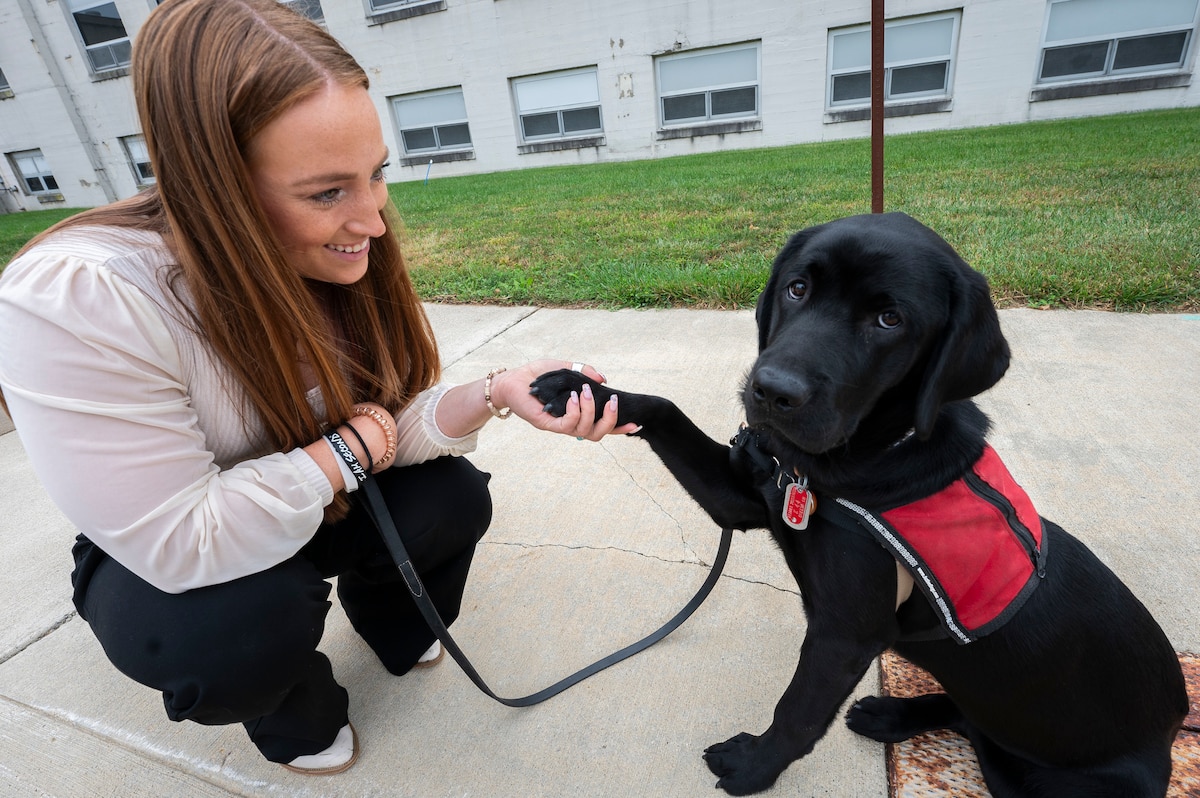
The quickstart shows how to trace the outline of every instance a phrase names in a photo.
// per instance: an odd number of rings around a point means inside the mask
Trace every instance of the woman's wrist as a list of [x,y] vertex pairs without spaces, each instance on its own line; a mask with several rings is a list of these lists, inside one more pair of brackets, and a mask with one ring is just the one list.
[[[398,441],[394,418],[389,414],[372,405],[361,404],[353,407],[351,419],[345,422],[362,436],[363,445],[366,446],[368,438],[377,444],[377,448],[368,447],[368,453],[375,452],[379,455],[373,457],[373,472],[387,467],[394,461],[397,450]],[[358,425],[353,422],[363,419]],[[382,434],[382,444],[379,444],[380,436]]]
[[507,402],[500,401],[499,396],[498,384],[500,380],[496,379],[506,371],[506,367],[498,367],[489,371],[485,379],[483,392],[485,405],[492,416],[504,420],[513,414],[510,406]]

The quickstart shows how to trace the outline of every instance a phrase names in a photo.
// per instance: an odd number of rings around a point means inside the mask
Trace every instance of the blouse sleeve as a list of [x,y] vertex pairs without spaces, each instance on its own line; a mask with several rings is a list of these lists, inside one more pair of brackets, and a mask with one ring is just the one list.
[[249,459],[223,470],[217,466],[185,384],[178,347],[154,301],[100,263],[61,255],[38,257],[35,249],[8,266],[0,282],[0,384],[32,466],[49,495],[73,525],[110,556],[160,590],[177,593],[259,572],[293,556],[314,534],[333,495],[332,487],[309,456],[299,450]]
[[404,466],[427,461],[445,455],[460,456],[476,450],[478,430],[458,438],[451,438],[442,433],[435,420],[437,405],[452,385],[447,383],[440,383],[423,392],[396,416],[397,438],[397,454],[392,466]]

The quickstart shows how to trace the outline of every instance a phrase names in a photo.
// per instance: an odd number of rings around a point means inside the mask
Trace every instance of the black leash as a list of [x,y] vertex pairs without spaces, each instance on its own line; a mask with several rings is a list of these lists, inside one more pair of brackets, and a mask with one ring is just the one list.
[[455,642],[428,595],[411,562],[375,479],[370,476],[361,484],[366,500],[364,507],[378,528],[418,607],[430,628],[471,680],[482,692],[504,705],[514,707],[525,707],[538,704],[601,671],[648,648],[664,638],[677,628],[701,605],[717,582],[726,561],[732,538],[732,529],[723,529],[718,551],[708,577],[693,598],[674,617],[655,632],[538,692],[521,698],[509,699],[498,696],[490,689]]

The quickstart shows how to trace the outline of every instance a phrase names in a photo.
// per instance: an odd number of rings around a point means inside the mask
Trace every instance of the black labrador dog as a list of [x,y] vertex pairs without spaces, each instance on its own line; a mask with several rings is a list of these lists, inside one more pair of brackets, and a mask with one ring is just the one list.
[[[1040,518],[984,439],[990,422],[971,399],[999,381],[1011,359],[984,277],[970,268],[942,238],[910,217],[894,213],[841,219],[796,233],[778,255],[757,306],[759,354],[744,383],[743,400],[748,424],[727,447],[707,437],[670,400],[619,391],[619,423],[637,422],[642,437],[700,506],[723,528],[769,528],[798,583],[808,624],[797,669],[763,735],[743,733],[707,749],[704,758],[726,792],[740,796],[769,788],[787,766],[813,749],[874,659],[889,647],[932,673],[947,692],[913,698],[868,697],[856,702],[845,717],[851,730],[875,740],[895,742],[932,729],[951,728],[972,742],[989,789],[995,797],[1164,796],[1171,774],[1171,746],[1189,708],[1177,654],[1140,600],[1091,551],[1057,525]],[[541,375],[530,389],[558,416],[586,378],[571,370]],[[589,380],[601,409],[613,390]]]

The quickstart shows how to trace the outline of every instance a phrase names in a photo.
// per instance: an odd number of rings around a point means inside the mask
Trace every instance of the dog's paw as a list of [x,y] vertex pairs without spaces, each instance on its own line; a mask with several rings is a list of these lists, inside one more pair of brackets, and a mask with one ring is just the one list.
[[857,700],[846,715],[846,724],[853,732],[880,742],[891,743],[903,741],[923,732],[943,728],[952,728],[961,717],[957,707],[946,694],[931,694],[907,698],[871,696]]
[[704,758],[710,770],[719,777],[716,786],[733,795],[749,795],[769,788],[777,779],[781,769],[773,767],[765,761],[760,750],[762,738],[746,733],[741,733],[726,741],[705,749]]
[[596,419],[600,418],[603,412],[604,404],[613,393],[611,389],[605,388],[602,384],[583,375],[579,372],[567,369],[562,369],[540,375],[530,386],[530,393],[543,402],[545,411],[557,417],[565,415],[566,407],[572,393],[579,394],[585,384],[590,385],[596,401]]

